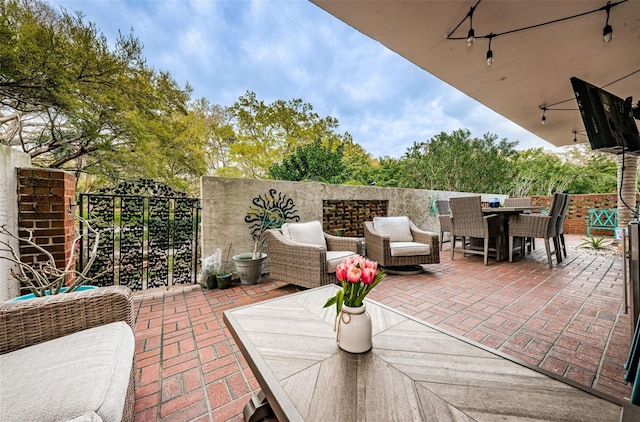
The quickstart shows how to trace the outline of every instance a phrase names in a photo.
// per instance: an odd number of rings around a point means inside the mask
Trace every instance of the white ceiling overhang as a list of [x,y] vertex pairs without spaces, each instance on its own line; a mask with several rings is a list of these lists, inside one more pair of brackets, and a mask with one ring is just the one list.
[[[605,10],[550,25],[496,37],[491,44],[495,60],[492,66],[486,66],[488,39],[477,39],[473,47],[467,47],[465,40],[449,40],[445,37],[460,23],[477,0],[446,1],[368,0],[310,0],[316,5],[435,76],[527,130],[556,146],[572,144],[576,129],[579,142],[587,142],[586,133],[577,107],[569,78],[575,76],[623,98],[632,96],[635,104],[640,98],[640,0],[631,0],[611,8],[609,22],[613,28],[614,40],[604,44],[602,34],[606,18]],[[606,1],[596,0],[552,1],[514,1],[482,0],[474,11],[473,25],[476,36],[500,33],[594,10],[607,5]],[[452,36],[466,37],[470,25],[467,19]],[[548,106],[545,125],[541,124],[542,106]]]

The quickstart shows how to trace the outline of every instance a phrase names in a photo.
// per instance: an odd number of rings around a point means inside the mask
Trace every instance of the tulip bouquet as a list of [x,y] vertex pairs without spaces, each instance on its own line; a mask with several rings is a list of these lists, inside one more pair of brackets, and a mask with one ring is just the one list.
[[327,307],[335,304],[337,313],[340,314],[343,305],[351,307],[357,307],[361,306],[363,301],[366,296],[387,274],[377,270],[377,262],[369,260],[361,256],[357,255],[352,258],[346,258],[337,266],[336,275],[337,279],[342,283],[342,289],[337,292],[336,295],[328,299],[324,306]]

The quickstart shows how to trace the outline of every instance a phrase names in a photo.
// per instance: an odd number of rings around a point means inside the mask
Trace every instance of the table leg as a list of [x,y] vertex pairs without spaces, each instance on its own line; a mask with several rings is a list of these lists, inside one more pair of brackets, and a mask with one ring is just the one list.
[[243,414],[245,422],[256,422],[261,421],[269,416],[273,414],[272,410],[268,402],[266,397],[261,390],[257,395],[252,395],[251,399],[248,401],[243,410]]

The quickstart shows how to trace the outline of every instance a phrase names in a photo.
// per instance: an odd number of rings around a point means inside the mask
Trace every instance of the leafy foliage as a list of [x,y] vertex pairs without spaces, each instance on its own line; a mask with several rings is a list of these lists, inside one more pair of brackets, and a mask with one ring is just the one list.
[[181,175],[199,173],[202,160],[193,159],[193,149],[183,147],[184,117],[191,88],[180,89],[168,73],[147,68],[139,40],[131,35],[120,35],[111,51],[106,39],[92,23],[87,23],[80,13],[72,14],[64,10],[59,13],[39,0],[0,0],[0,56],[2,60],[0,71],[0,134],[3,143],[20,148],[31,156],[36,165],[53,168],[62,168],[99,175],[105,179],[120,179],[125,175],[131,178],[145,176],[170,182]]
[[331,142],[328,146],[323,146],[321,140],[318,138],[310,144],[296,147],[294,153],[284,158],[282,162],[273,164],[269,169],[269,173],[274,179],[296,181],[315,181],[338,184],[345,181],[345,176],[343,164],[343,153],[344,145],[341,144],[334,148]]
[[579,247],[599,250],[608,249],[611,244],[607,245],[606,246],[604,242],[608,239],[602,238],[596,238],[591,236],[588,238],[582,239],[583,241],[579,246]]

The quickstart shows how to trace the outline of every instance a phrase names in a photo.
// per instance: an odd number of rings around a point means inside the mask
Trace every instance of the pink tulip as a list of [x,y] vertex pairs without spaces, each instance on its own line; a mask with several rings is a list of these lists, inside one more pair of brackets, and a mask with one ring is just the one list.
[[349,267],[345,262],[346,260],[338,264],[338,265],[336,269],[336,276],[339,281],[345,281],[347,278],[347,274]]
[[365,284],[370,284],[374,281],[376,273],[375,269],[365,267],[361,270],[362,274],[361,276],[362,278],[362,282]]
[[360,282],[360,280],[362,273],[361,269],[360,269],[356,266],[350,266],[347,273],[347,280],[351,283],[355,284]]

